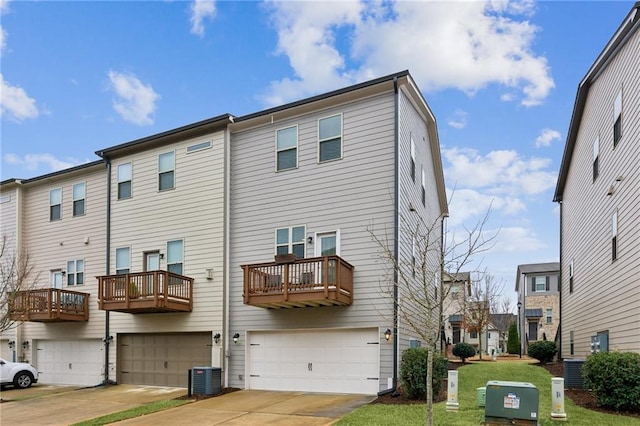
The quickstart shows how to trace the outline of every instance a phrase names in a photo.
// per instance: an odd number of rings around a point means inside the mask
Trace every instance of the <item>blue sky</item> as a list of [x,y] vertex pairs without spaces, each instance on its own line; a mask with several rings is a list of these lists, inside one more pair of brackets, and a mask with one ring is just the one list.
[[583,76],[632,7],[633,1],[510,2],[501,0],[457,2],[195,2],[177,1],[33,2],[0,0],[1,104],[1,178],[28,178],[96,159],[94,151],[229,112],[238,116],[406,69],[410,70],[437,118],[447,186],[451,194],[449,229],[474,225],[492,204],[492,214],[486,230],[500,230],[495,248],[469,266],[485,268],[504,283],[507,295],[513,290],[517,264],[558,261],[558,212],[552,198],[577,87]]

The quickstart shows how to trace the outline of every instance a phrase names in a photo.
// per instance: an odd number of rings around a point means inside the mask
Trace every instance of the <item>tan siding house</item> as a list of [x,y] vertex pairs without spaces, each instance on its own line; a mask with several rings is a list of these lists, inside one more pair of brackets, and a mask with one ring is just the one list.
[[640,274],[640,169],[640,78],[640,6],[636,4],[590,69],[579,86],[554,198],[561,205],[561,355],[566,358],[585,357],[593,351],[601,350],[640,351],[640,289],[638,278]]

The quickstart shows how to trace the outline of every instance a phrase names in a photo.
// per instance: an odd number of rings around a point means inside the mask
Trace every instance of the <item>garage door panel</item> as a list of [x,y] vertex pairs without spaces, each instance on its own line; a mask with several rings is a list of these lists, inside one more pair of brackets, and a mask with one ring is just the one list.
[[35,341],[35,357],[34,362],[39,371],[39,383],[48,384],[94,386],[100,384],[103,380],[103,371],[104,347],[99,339],[91,340],[65,341],[43,340]]

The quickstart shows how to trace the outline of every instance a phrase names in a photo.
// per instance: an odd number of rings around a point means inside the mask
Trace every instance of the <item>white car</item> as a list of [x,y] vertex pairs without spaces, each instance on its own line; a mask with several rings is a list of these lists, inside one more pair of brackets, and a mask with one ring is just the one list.
[[13,362],[7,361],[4,359],[0,358],[0,384],[3,386],[8,384],[12,384],[17,388],[27,388],[38,381],[38,370],[31,365],[27,363]]

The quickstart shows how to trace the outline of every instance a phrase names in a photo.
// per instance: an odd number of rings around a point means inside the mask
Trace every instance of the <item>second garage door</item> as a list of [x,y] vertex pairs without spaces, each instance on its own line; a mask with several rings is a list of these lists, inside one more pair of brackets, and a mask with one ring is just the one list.
[[323,392],[366,394],[376,394],[379,390],[379,338],[377,329],[350,329],[345,330],[249,332],[248,388],[254,389]]
[[131,384],[184,387],[188,387],[188,370],[196,366],[210,366],[212,346],[211,333],[194,333],[166,334],[118,334],[118,383]]

